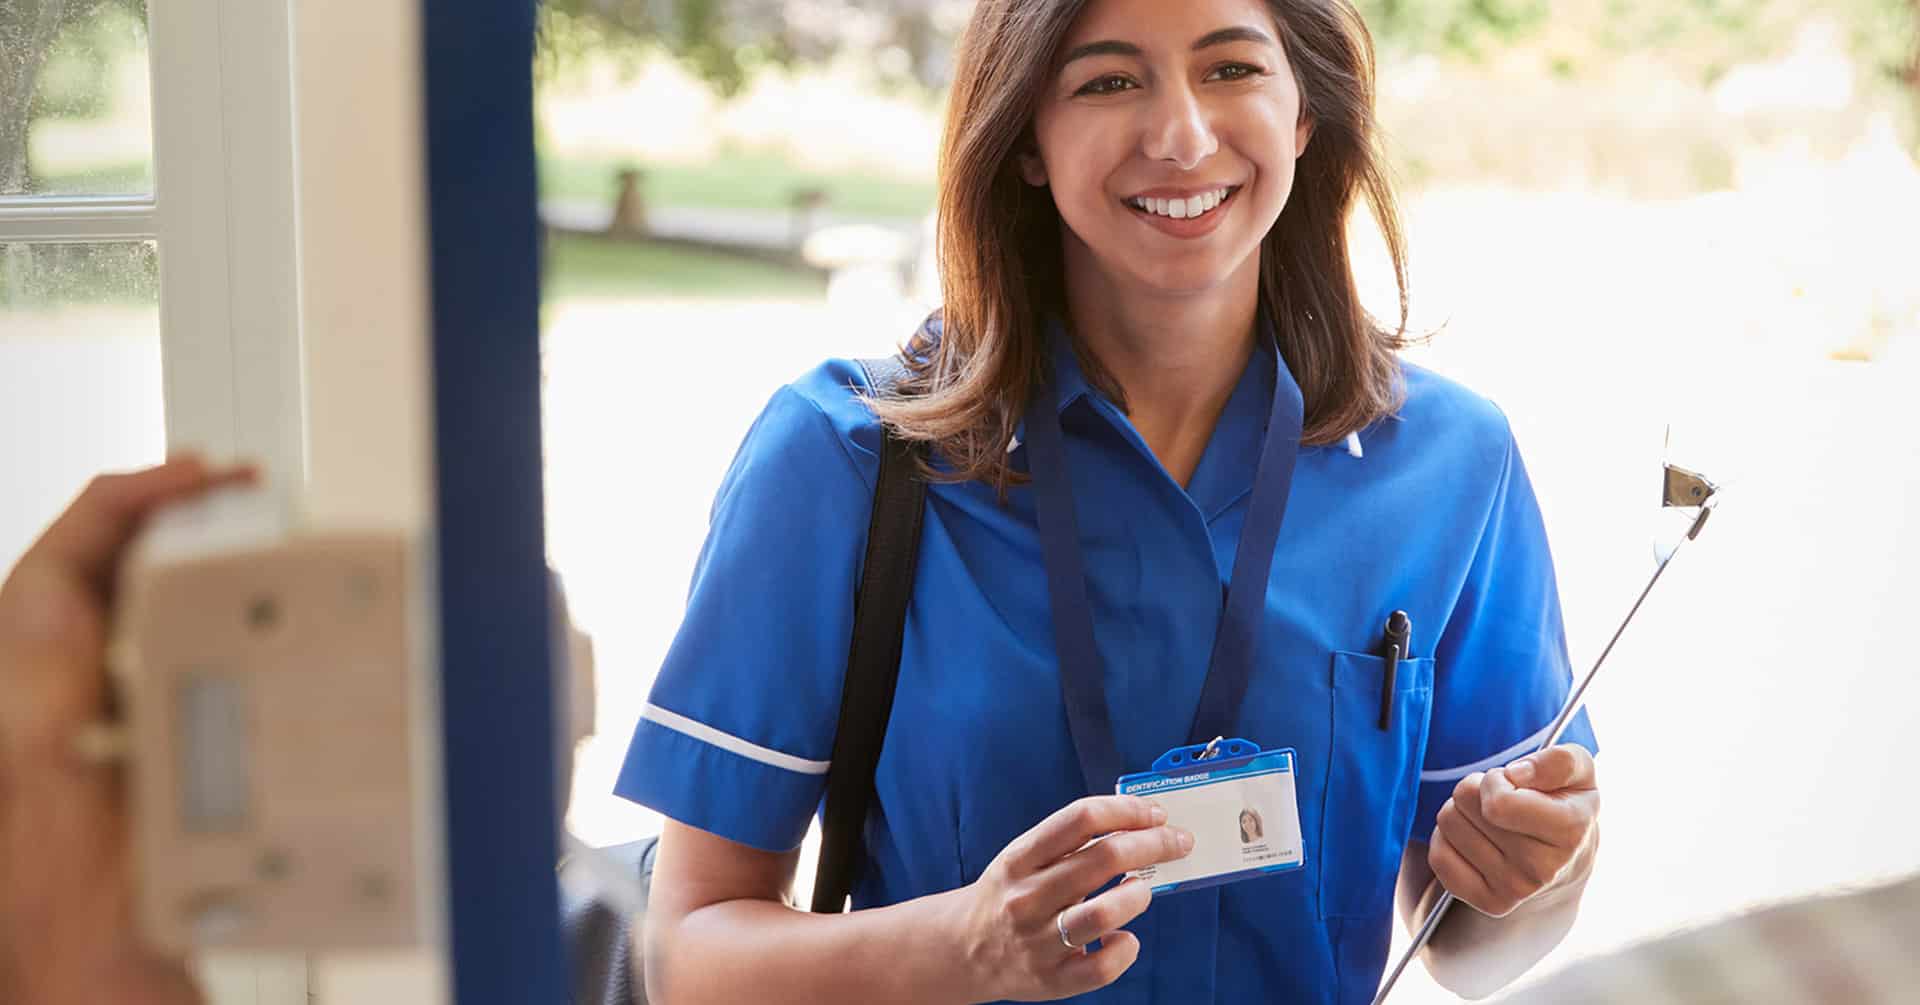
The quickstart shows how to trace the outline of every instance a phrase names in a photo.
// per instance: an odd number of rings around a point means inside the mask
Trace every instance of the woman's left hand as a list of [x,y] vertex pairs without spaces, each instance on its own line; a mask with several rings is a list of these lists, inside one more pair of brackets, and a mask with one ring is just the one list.
[[1504,768],[1469,775],[1457,785],[1452,798],[1440,810],[1428,857],[1431,870],[1449,892],[1488,916],[1502,918],[1531,901],[1584,879],[1591,866],[1593,847],[1597,842],[1600,799],[1593,756],[1577,745],[1563,745],[1523,758]]

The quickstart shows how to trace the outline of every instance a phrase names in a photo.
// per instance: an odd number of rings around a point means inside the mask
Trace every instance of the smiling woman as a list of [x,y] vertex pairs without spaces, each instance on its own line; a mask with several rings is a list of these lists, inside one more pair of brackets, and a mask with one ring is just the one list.
[[[1104,327],[1080,312],[1115,301],[1085,282],[1096,259],[1158,296],[1255,289],[1307,400],[1306,443],[1334,443],[1392,410],[1406,306],[1404,239],[1373,115],[1373,51],[1365,25],[1347,2],[1239,3],[1114,3],[1012,4],[1004,17],[977,21],[962,41],[942,158],[939,253],[945,292],[943,337],[917,347],[922,376],[911,399],[881,403],[881,414],[906,434],[940,443],[958,476],[1008,484],[1004,450],[1038,374],[1045,314],[1068,312],[1085,332]],[[1365,314],[1353,282],[1346,221],[1363,195],[1379,226],[1399,280],[1401,317],[1384,326]],[[1100,354],[1082,358],[1093,384],[1125,406],[1128,383]],[[1069,288],[1083,294],[1069,313]]]
[[[1345,228],[1365,196],[1402,274],[1398,222],[1375,135],[1371,38],[1348,0],[994,0],[978,5],[961,44],[941,161],[938,253],[946,303],[906,345],[903,384],[883,388],[866,366],[833,359],[774,393],[725,477],[681,626],[639,721],[616,792],[665,816],[647,923],[646,984],[654,1001],[1193,1002],[1371,1000],[1385,965],[1397,882],[1411,905],[1446,887],[1486,913],[1451,917],[1425,958],[1444,984],[1479,995],[1512,980],[1564,935],[1592,864],[1597,798],[1590,756],[1572,747],[1504,768],[1556,714],[1572,683],[1544,524],[1504,415],[1480,396],[1397,358],[1406,322],[1380,323],[1359,307]],[[904,621],[895,695],[844,693],[855,595],[872,512],[881,454],[902,438],[924,448],[919,569]],[[785,907],[799,844],[839,758],[839,711],[891,701],[848,914],[819,917]],[[1164,803],[1114,795],[1117,783],[1181,785],[1188,799]],[[1584,718],[1566,736],[1594,746]]]

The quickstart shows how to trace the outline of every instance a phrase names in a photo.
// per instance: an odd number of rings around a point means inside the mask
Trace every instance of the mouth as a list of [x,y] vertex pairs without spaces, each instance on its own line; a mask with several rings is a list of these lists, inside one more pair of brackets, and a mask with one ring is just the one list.
[[1147,216],[1173,220],[1187,220],[1203,218],[1217,213],[1233,199],[1243,186],[1227,186],[1186,198],[1162,198],[1136,197],[1124,200],[1124,204],[1136,212]]

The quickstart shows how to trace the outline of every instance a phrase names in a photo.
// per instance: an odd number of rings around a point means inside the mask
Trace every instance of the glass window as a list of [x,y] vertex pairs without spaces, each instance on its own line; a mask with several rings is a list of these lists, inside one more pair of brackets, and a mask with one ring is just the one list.
[[0,468],[8,488],[0,494],[0,568],[7,568],[95,472],[147,465],[165,457],[165,435],[156,246],[151,242],[0,244],[0,430]]
[[0,194],[123,195],[152,190],[152,136],[146,0],[8,0],[0,5]]

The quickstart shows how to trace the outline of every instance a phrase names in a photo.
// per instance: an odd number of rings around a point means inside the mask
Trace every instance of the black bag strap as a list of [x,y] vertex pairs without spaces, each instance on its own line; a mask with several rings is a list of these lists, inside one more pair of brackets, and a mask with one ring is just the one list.
[[[897,438],[884,430],[862,574],[856,591],[853,630],[823,813],[823,839],[813,892],[812,912],[839,913],[846,909],[863,849],[863,830],[872,802],[876,769],[895,695],[907,612],[916,571],[927,486],[918,473],[925,446]],[[898,356],[860,362],[876,395],[891,394],[909,372]]]

